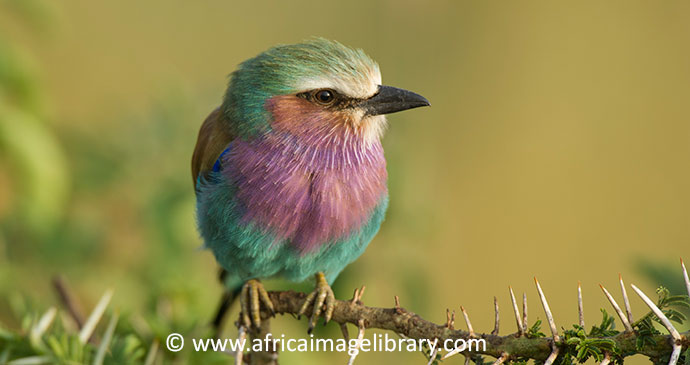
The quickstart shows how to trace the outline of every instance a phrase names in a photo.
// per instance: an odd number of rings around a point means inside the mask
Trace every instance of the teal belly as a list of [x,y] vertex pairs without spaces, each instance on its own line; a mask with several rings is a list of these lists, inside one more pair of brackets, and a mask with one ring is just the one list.
[[200,184],[197,194],[197,217],[198,225],[206,247],[212,251],[220,265],[230,274],[232,278],[241,282],[254,278],[280,277],[293,281],[301,281],[318,272],[323,272],[329,283],[333,282],[340,272],[350,263],[360,256],[378,231],[384,218],[388,203],[388,195],[382,196],[366,223],[346,237],[322,244],[319,249],[309,253],[300,253],[287,239],[280,240],[272,233],[253,224],[242,221],[243,207],[235,200],[235,188],[221,180],[215,183]]

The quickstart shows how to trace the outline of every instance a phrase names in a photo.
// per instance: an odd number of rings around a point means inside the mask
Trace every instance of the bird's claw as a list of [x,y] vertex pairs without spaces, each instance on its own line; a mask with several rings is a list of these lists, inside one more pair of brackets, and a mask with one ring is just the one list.
[[[323,312],[324,316],[324,324],[327,324],[331,319],[335,306],[335,297],[331,288],[325,278],[324,274],[320,272],[316,274],[316,289],[308,295],[305,300],[298,313],[298,316],[305,314],[309,305],[313,303],[312,313],[309,322],[309,326],[308,333],[311,333],[315,325],[315,322],[319,315]],[[325,310],[323,310],[324,302],[325,304]]]
[[257,329],[261,324],[261,304],[270,311],[272,316],[275,315],[275,312],[273,304],[270,299],[267,292],[259,280],[251,279],[244,284],[240,295],[241,311],[241,315],[242,321],[246,328],[251,328],[253,324]]

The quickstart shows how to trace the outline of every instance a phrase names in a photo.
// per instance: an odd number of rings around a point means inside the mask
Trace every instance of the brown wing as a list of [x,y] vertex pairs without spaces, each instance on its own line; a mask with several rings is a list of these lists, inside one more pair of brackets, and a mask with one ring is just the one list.
[[215,162],[228,145],[234,138],[229,125],[224,119],[225,118],[218,107],[205,119],[200,129],[197,141],[192,158],[192,172],[193,182],[196,188],[197,179],[200,173],[211,170]]

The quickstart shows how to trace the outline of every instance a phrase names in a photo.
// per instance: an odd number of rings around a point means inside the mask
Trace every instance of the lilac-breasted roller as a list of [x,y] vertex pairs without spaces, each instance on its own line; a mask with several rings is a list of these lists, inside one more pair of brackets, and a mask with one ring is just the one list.
[[204,243],[227,273],[225,281],[242,303],[242,318],[247,326],[260,324],[259,302],[272,311],[273,306],[259,279],[280,277],[299,282],[314,274],[318,285],[302,306],[301,315],[313,303],[310,326],[323,311],[326,323],[330,319],[334,306],[334,295],[329,285],[347,265],[361,255],[380,227],[388,204],[386,163],[380,141],[386,126],[385,114],[430,105],[425,98],[413,92],[382,85],[379,66],[362,51],[351,49],[339,43],[322,39],[315,39],[302,43],[274,47],[242,63],[232,74],[221,106],[210,114],[201,127],[192,160],[192,172],[196,191],[198,227]]

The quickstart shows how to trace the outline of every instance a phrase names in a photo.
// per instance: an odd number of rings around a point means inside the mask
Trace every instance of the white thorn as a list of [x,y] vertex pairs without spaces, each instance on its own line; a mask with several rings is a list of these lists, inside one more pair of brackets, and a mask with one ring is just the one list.
[[684,264],[683,260],[681,258],[681,264],[686,287],[688,294],[689,298],[690,296],[690,279],[688,275],[688,273]]
[[31,328],[30,333],[30,342],[35,345],[39,344],[41,338],[55,319],[57,312],[57,308],[51,307],[44,313],[36,324]]
[[96,354],[94,358],[93,365],[102,365],[104,361],[106,353],[111,342],[119,316],[119,313],[115,312],[108,324],[106,331],[97,350]]
[[[545,296],[536,277],[534,279],[545,313],[553,336],[554,342],[558,342],[560,340],[554,320],[549,306]],[[557,350],[556,351],[557,354]]]
[[678,360],[682,349],[682,345],[678,342],[677,342],[673,344],[673,348],[671,356],[669,361],[669,365],[676,365],[676,364]]
[[[3,364],[22,365],[37,365],[50,364],[55,362],[54,357],[50,356],[26,356],[28,357],[23,357],[15,359],[8,363],[3,361]],[[5,353],[3,350],[3,354]]]
[[89,317],[84,324],[79,334],[79,339],[82,344],[86,343],[91,336],[97,324],[100,320],[109,303],[112,298],[113,294],[113,289],[108,289],[101,298],[94,309],[91,313]]
[[584,328],[585,326],[584,318],[583,303],[581,287],[581,284],[578,280],[578,311],[579,323],[580,327]]
[[619,272],[619,281],[624,302],[624,304],[627,316],[629,323],[634,323],[634,319],[632,313],[630,304],[629,300],[622,277],[622,276]]
[[503,364],[508,357],[508,354],[504,352],[503,352],[499,358],[497,358],[497,360],[491,365],[499,365]]
[[475,337],[475,334],[471,323],[469,319],[469,317],[464,307],[462,306],[460,307],[464,317],[466,324],[468,328],[469,336],[471,337]]
[[445,327],[451,330],[454,330],[455,316],[455,311],[453,310],[451,314],[451,310],[447,309],[446,310],[447,321]]
[[365,320],[361,319],[358,322],[358,335],[356,345],[354,351],[351,356],[348,362],[348,365],[352,365],[359,352],[363,339],[365,329],[364,325],[364,321]]
[[[235,360],[234,364],[237,365],[242,365],[243,363],[243,357],[244,353],[242,350],[243,346],[241,345],[239,346],[238,346],[236,351],[234,355]],[[246,340],[246,328],[244,325],[240,325],[238,329],[238,343],[241,344]]]
[[611,359],[610,360],[610,355],[607,351],[604,356],[604,358],[600,364],[601,365],[607,365],[609,364]]
[[461,346],[458,347],[447,353],[440,359],[443,360],[444,360],[453,356],[461,352],[463,347]]
[[427,365],[431,365],[434,361],[439,349],[439,346],[435,346],[430,355],[429,360],[427,364]]
[[607,290],[600,283],[600,287],[611,304],[619,317],[625,328],[625,332],[634,332],[630,323],[615,300]]
[[681,337],[679,333],[671,323],[665,315],[645,294],[638,288],[633,284],[630,285],[633,289],[642,299],[660,320],[667,329],[671,335],[674,341],[680,341]]
[[520,314],[512,288],[509,285],[509,289],[512,303],[516,320],[518,331],[520,335],[524,334],[524,330],[522,322],[520,318]]
[[528,321],[528,313],[527,300],[526,293],[523,293],[523,301],[522,305],[523,313],[523,327],[525,330],[525,331],[529,328]]
[[544,365],[552,365],[555,360],[557,357],[559,352],[559,348],[554,345],[551,353],[547,359],[545,360]]

